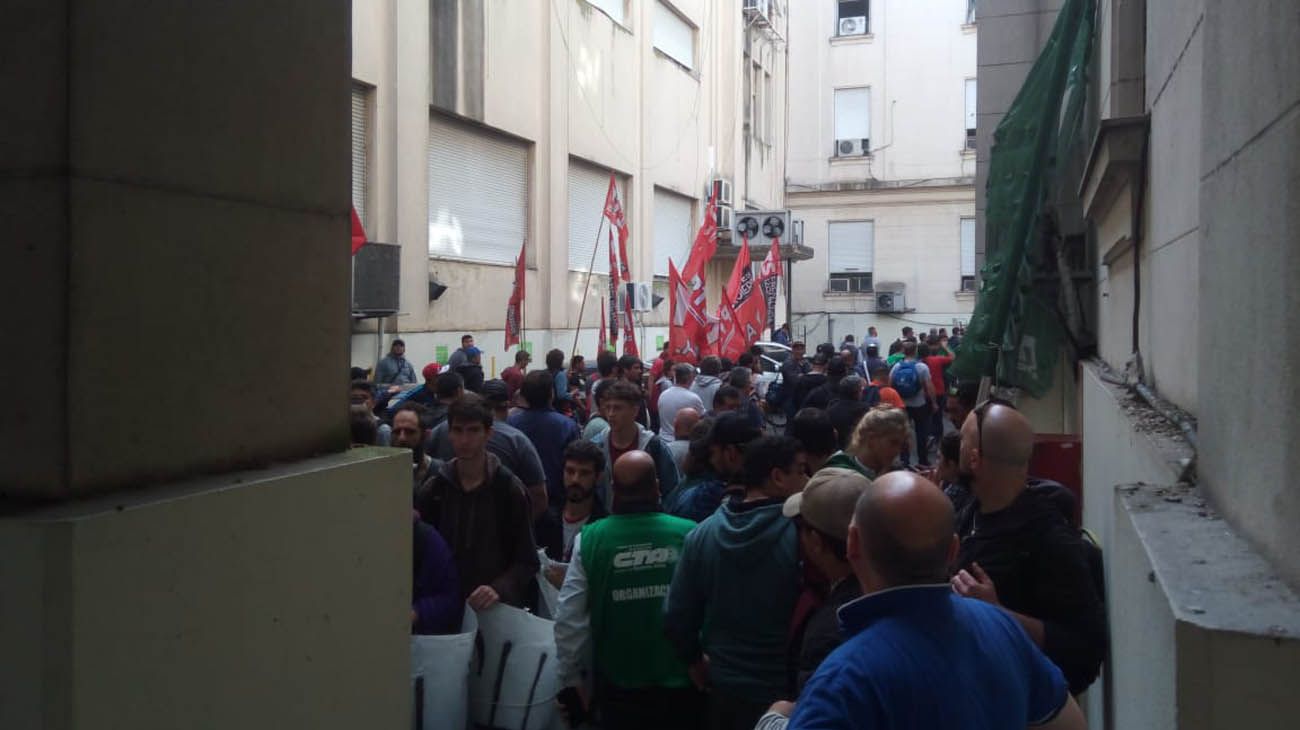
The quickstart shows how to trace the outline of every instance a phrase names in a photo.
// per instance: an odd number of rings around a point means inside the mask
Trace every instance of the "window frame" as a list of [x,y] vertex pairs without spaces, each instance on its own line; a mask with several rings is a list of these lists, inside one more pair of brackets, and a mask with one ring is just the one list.
[[[853,2],[858,0],[836,0],[835,24],[833,37],[848,38],[867,36],[871,34],[871,20],[872,16],[871,9],[871,0],[860,0],[863,5],[864,11],[862,15],[851,15],[847,16],[843,15],[842,10],[845,2]],[[859,33],[848,34],[840,32],[841,22],[847,17],[865,17],[863,32]]]
[[[697,61],[699,28],[673,5],[665,0],[655,0],[655,10],[651,22],[651,45],[655,51],[690,73],[696,73],[695,65]],[[659,41],[660,18],[665,17],[663,13],[673,16],[689,31],[690,39],[689,61],[678,58],[671,49],[665,48]]]
[[[874,234],[875,219],[847,219],[845,220],[827,220],[827,257],[827,276],[826,293],[831,294],[869,294],[874,292],[875,247]],[[865,271],[837,271],[832,268],[834,259],[832,248],[834,244],[832,232],[837,224],[867,224],[870,232],[870,248]]]
[[978,79],[974,77],[964,78],[963,89],[964,106],[963,115],[963,124],[965,131],[963,150],[975,150],[977,146],[977,121]]
[[[834,157],[863,158],[870,156],[871,125],[871,85],[836,87],[832,89],[832,137],[834,145]],[[851,135],[841,136],[839,127],[840,117],[839,112],[840,98],[841,92],[862,91],[865,95],[865,110],[864,119],[867,135],[859,137]],[[841,141],[858,139],[866,141],[861,155],[839,155],[838,146]]]

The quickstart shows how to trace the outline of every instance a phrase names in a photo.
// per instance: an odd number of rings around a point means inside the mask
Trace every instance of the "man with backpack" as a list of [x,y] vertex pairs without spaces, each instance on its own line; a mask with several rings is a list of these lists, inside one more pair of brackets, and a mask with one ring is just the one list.
[[960,479],[970,488],[970,497],[962,502],[954,524],[961,543],[951,584],[957,593],[1005,608],[1021,625],[1032,640],[1064,674],[1071,694],[1081,693],[1097,678],[1109,641],[1100,550],[1085,540],[1074,519],[1074,496],[1060,484],[1028,479],[1028,467],[1034,444],[1034,433],[1027,419],[1010,405],[991,401],[972,411],[962,426],[959,460]]
[[933,415],[938,408],[931,375],[928,367],[917,359],[917,342],[906,340],[903,344],[903,359],[892,367],[889,377],[889,384],[902,398],[914,427],[917,464],[924,466],[929,466],[929,441],[932,429]]

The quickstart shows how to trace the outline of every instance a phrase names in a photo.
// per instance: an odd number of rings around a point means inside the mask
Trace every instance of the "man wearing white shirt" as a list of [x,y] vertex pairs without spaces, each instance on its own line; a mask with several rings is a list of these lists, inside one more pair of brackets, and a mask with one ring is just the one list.
[[698,394],[689,390],[695,378],[695,369],[691,364],[679,363],[673,367],[674,385],[660,393],[658,404],[660,423],[659,437],[667,444],[675,440],[675,421],[677,412],[683,408],[693,408],[702,413],[706,411],[705,405]]

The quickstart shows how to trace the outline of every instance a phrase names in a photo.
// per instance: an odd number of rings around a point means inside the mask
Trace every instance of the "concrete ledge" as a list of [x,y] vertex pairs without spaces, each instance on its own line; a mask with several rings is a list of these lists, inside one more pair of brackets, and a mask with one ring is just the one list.
[[1111,560],[1112,673],[1111,693],[1112,727],[1251,728],[1291,728],[1300,709],[1300,693],[1295,693],[1295,678],[1300,675],[1300,599],[1253,548],[1216,515],[1194,487],[1140,484],[1117,487],[1115,535]]
[[277,466],[33,510],[0,519],[0,644],[0,728],[177,727],[359,728],[409,726],[409,607],[411,584],[410,457],[397,450],[366,448]]

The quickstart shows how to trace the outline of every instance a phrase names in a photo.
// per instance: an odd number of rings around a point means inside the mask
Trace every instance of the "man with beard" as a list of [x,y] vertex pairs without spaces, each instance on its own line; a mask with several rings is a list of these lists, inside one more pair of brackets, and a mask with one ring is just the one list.
[[[597,483],[604,471],[604,455],[599,448],[589,441],[576,440],[570,443],[563,453],[563,481],[565,500],[560,521],[555,523],[556,527],[551,535],[538,535],[540,546],[546,549],[547,554],[552,560],[564,563],[570,562],[575,538],[585,526],[593,523],[608,515],[607,511],[594,496]],[[558,589],[561,585],[565,575],[565,566],[553,566],[545,575]]]
[[425,434],[422,423],[426,415],[426,409],[418,403],[404,403],[399,405],[393,416],[391,432],[391,443],[392,447],[411,449],[413,464],[413,487],[417,488],[424,482],[434,465],[433,460],[425,452]]

